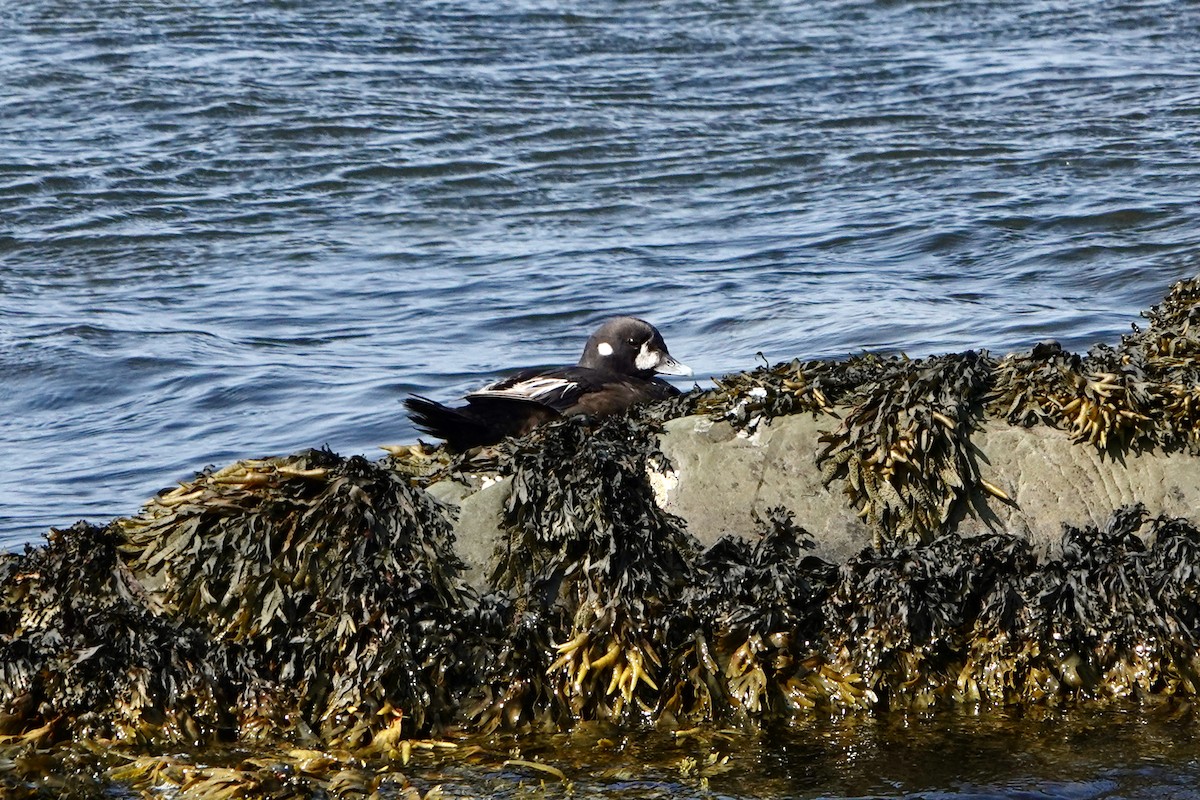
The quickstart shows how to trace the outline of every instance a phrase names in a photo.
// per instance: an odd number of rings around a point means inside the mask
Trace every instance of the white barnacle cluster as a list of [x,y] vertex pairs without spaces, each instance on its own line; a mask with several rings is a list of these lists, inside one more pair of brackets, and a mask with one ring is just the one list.
[[759,425],[766,418],[763,412],[764,402],[768,396],[768,389],[763,386],[757,386],[748,390],[726,414],[726,418],[735,423],[739,427],[738,436],[744,438],[751,438],[757,431]]
[[667,510],[672,494],[679,486],[680,478],[678,471],[667,467],[657,468],[651,464],[647,464],[646,469],[647,476],[654,495],[655,501],[660,509]]

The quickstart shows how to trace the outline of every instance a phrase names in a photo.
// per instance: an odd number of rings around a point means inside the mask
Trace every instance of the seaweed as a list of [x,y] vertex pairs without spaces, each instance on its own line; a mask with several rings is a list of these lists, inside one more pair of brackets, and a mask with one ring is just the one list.
[[1200,453],[1200,325],[1194,324],[1200,321],[1200,277],[1175,283],[1162,302],[1142,314],[1151,322],[1144,332],[1135,325],[1132,333],[1122,338],[1120,349],[1130,360],[1142,364],[1150,384],[1156,443],[1165,449],[1183,449],[1195,454]]
[[569,727],[572,721],[569,710],[560,702],[547,673],[554,631],[562,629],[563,621],[560,609],[532,604],[527,598],[515,598],[507,592],[492,592],[483,596],[478,604],[468,612],[461,629],[473,644],[473,674],[479,677],[465,691],[461,700],[462,716],[469,728],[487,734],[498,731],[526,732],[536,727],[554,729]]
[[841,477],[848,498],[874,532],[876,547],[885,539],[911,542],[928,541],[946,530],[948,522],[964,509],[971,493],[980,488],[1007,500],[1003,493],[981,478],[969,436],[978,423],[976,411],[979,399],[990,386],[992,361],[986,353],[969,352],[894,365],[869,386],[869,395],[848,412],[837,430],[820,438],[828,446],[816,457],[826,486]]
[[1031,427],[1038,424],[1055,426],[1065,417],[1064,406],[1078,395],[1078,391],[1083,385],[1082,360],[1080,356],[1064,351],[1059,343],[1051,341],[1038,344],[1026,353],[1014,353],[1007,355],[997,363],[992,389],[983,399],[985,410],[990,416],[1008,421],[1012,426]]
[[440,505],[387,470],[359,458],[343,459],[329,452],[309,451],[292,457],[248,462],[201,474],[191,482],[155,497],[140,516],[118,520],[102,530],[84,525],[52,534],[47,548],[32,550],[18,566],[5,569],[1,700],[11,705],[30,694],[41,711],[20,716],[25,726],[64,719],[55,736],[88,734],[167,741],[211,741],[217,738],[314,740],[363,744],[402,725],[413,733],[444,723],[454,713],[449,692],[461,663],[455,621],[471,598],[461,584],[449,521]]
[[782,507],[767,510],[765,519],[756,516],[757,535],[754,540],[731,534],[724,536],[698,557],[694,582],[680,599],[679,610],[669,618],[668,633],[672,654],[660,713],[670,719],[712,722],[730,720],[747,723],[813,706],[795,680],[796,667],[812,655],[823,626],[822,604],[836,574],[835,566],[804,552],[815,547],[810,533],[794,523],[794,514]]
[[927,544],[912,546],[889,545],[881,551],[865,550],[844,565],[826,609],[829,621],[830,659],[838,673],[860,674],[874,705],[926,708],[953,700],[963,653],[968,649],[977,615],[1004,579],[1036,572],[1036,561],[1026,540],[1006,534],[992,534],[966,539],[951,533]]
[[1134,329],[1116,347],[1097,345],[1084,357],[1063,352],[1058,343],[1042,343],[1027,354],[1012,354],[999,363],[994,388],[987,400],[987,414],[1021,425],[1044,424],[1067,431],[1075,442],[1093,445],[1103,454],[1117,459],[1126,453],[1156,449],[1200,451],[1200,331],[1194,331],[1192,323],[1200,313],[1200,281],[1192,280],[1176,283],[1162,302],[1143,313],[1151,321],[1148,330]]
[[24,744],[43,745],[75,737],[198,744],[226,738],[233,726],[227,672],[230,665],[221,647],[211,642],[200,625],[163,619],[144,608],[144,591],[119,556],[120,533],[114,524],[103,528],[80,522],[68,530],[51,530],[43,547],[27,547],[24,556],[8,560],[0,584],[0,737]]
[[1187,601],[1200,585],[1195,574],[1199,530],[1182,520],[1159,518],[1150,521],[1150,531],[1141,533],[1147,521],[1144,507],[1137,505],[1117,510],[1104,527],[1064,527],[1061,554],[1028,573],[1007,576],[982,606],[972,635],[971,648],[959,679],[966,700],[1056,704],[1064,701],[1158,694],[1191,696],[1196,692],[1194,604]]
[[622,416],[595,421],[572,419],[538,428],[528,437],[510,444],[503,469],[514,477],[502,522],[508,534],[498,555],[491,585],[512,595],[523,611],[516,618],[531,614],[547,622],[563,641],[542,641],[555,655],[537,674],[517,675],[501,663],[489,673],[496,684],[490,692],[506,697],[518,681],[541,687],[534,695],[539,711],[557,718],[631,719],[654,710],[658,688],[655,677],[663,663],[663,613],[692,579],[691,557],[697,547],[680,520],[657,507],[648,471],[667,469],[666,460],[653,444],[647,426]]
[[411,487],[392,472],[357,456],[345,460],[329,452],[312,450],[287,458],[238,463],[223,470],[202,473],[193,482],[157,496],[140,516],[119,521],[125,539],[121,548],[130,569],[146,588],[150,605],[168,616],[182,616],[206,625],[211,636],[236,647],[237,656],[254,679],[241,686],[240,736],[253,737],[260,728],[271,739],[285,732],[303,739],[315,732],[322,741],[363,743],[387,728],[403,724],[415,732],[443,722],[451,713],[445,674],[456,667],[459,644],[453,623],[470,598],[458,577],[463,568],[453,549],[453,535],[447,513],[425,493]]
[[839,427],[824,438],[828,447],[816,458],[827,485],[840,479],[848,498],[874,534],[876,544],[926,542],[947,531],[967,513],[987,514],[987,497],[1011,503],[1007,494],[980,474],[969,439],[990,418],[1025,427],[1045,425],[1066,431],[1073,441],[1096,448],[1104,456],[1121,460],[1127,453],[1154,450],[1200,452],[1200,330],[1193,323],[1200,315],[1200,278],[1176,283],[1162,302],[1144,313],[1151,325],[1144,331],[1136,327],[1116,348],[1098,344],[1085,357],[1065,352],[1053,341],[995,360],[985,353],[970,352],[914,361],[903,357],[862,354],[843,361],[790,361],[714,379],[715,389],[690,395],[686,408],[750,432],[777,417],[803,412],[840,418]]
[[761,367],[749,372],[731,374],[714,379],[715,389],[700,393],[690,400],[690,408],[713,417],[727,420],[739,428],[752,428],[775,417],[801,413],[837,416],[835,406],[856,402],[864,396],[863,387],[873,383],[909,362],[902,356],[887,357],[869,353],[864,353],[842,361],[794,360]]

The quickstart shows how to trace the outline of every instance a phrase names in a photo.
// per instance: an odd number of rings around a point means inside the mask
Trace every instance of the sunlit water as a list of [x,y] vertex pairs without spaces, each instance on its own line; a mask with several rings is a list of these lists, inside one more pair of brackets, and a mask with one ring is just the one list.
[[[1196,721],[1187,710],[1123,705],[1105,708],[1077,708],[1067,712],[1041,710],[1027,715],[1007,710],[982,714],[966,712],[806,720],[789,727],[751,732],[698,729],[677,734],[583,726],[562,735],[491,736],[451,740],[457,749],[414,750],[410,764],[378,758],[351,766],[369,776],[384,776],[381,797],[398,797],[408,783],[424,794],[437,787],[442,797],[482,797],[539,800],[633,798],[640,800],[727,799],[800,800],[885,798],[892,800],[1190,800],[1200,797],[1200,748],[1194,735]],[[225,753],[209,750],[198,757],[181,754],[175,758],[246,769],[246,750]],[[271,753],[254,752],[254,765],[271,765]]]
[[[1054,337],[1073,350],[1116,340],[1173,281],[1200,272],[1200,5],[1177,2],[795,2],[668,0],[656,3],[448,2],[30,2],[4,4],[0,53],[0,546],[15,548],[53,526],[132,513],[146,496],[206,465],[327,445],[345,455],[415,438],[398,402],[410,391],[448,400],[512,367],[573,362],[589,330],[606,314],[633,312],[654,321],[699,378],[792,357],[839,357],[864,349],[928,354],[983,347],[1002,352]],[[1044,787],[934,783],[955,796],[1183,796],[1121,792],[1143,769],[1133,764]],[[846,794],[907,794],[908,784],[846,786]],[[1183,760],[1171,775],[1196,776],[1195,760]],[[821,796],[818,783],[781,794]]]
[[[1097,800],[1104,798],[1135,800],[1193,800],[1200,797],[1200,748],[1194,735],[1195,720],[1187,713],[1129,707],[1094,710],[1076,709],[1068,713],[950,713],[811,721],[788,729],[681,736],[584,731],[562,736],[496,742],[465,766],[460,757],[439,770],[417,765],[405,773],[423,789],[440,784],[449,795],[486,787],[495,796],[537,796],[520,790],[545,780],[547,797],[754,798],[813,800],[820,798],[894,798],[898,800]],[[572,784],[568,789],[535,770],[500,766],[506,745],[523,759],[559,768]]]
[[101,520],[133,511],[145,496],[207,464],[327,444],[345,454],[414,438],[398,400],[414,389],[447,400],[511,367],[573,361],[595,321],[614,312],[640,313],[661,326],[674,353],[704,377],[789,357],[838,357],[865,348],[922,354],[974,348],[1017,349],[1051,336],[1076,349],[1117,338],[1175,280],[1200,268],[1200,7],[1184,3],[748,2],[593,3],[573,10],[554,3],[114,3],[37,1],[8,5],[0,32],[0,422],[7,467],[0,476],[0,541],[12,545],[82,516]]

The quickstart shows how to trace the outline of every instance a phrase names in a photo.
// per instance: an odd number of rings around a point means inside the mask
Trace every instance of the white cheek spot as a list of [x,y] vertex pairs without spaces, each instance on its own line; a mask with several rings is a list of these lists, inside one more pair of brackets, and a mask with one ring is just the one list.
[[613,352],[613,347],[608,342],[602,342],[596,347],[601,356],[611,356]]
[[656,352],[650,351],[648,342],[643,344],[635,360],[635,365],[638,370],[651,370],[658,366],[661,360],[660,355]]

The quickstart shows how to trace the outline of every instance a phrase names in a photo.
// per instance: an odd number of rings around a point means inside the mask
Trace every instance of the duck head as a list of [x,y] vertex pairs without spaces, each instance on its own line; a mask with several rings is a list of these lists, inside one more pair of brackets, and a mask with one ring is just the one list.
[[669,353],[661,335],[656,328],[643,320],[631,317],[618,317],[606,321],[587,341],[578,366],[649,379],[654,373],[670,375],[690,376],[694,373],[691,368],[675,360]]

